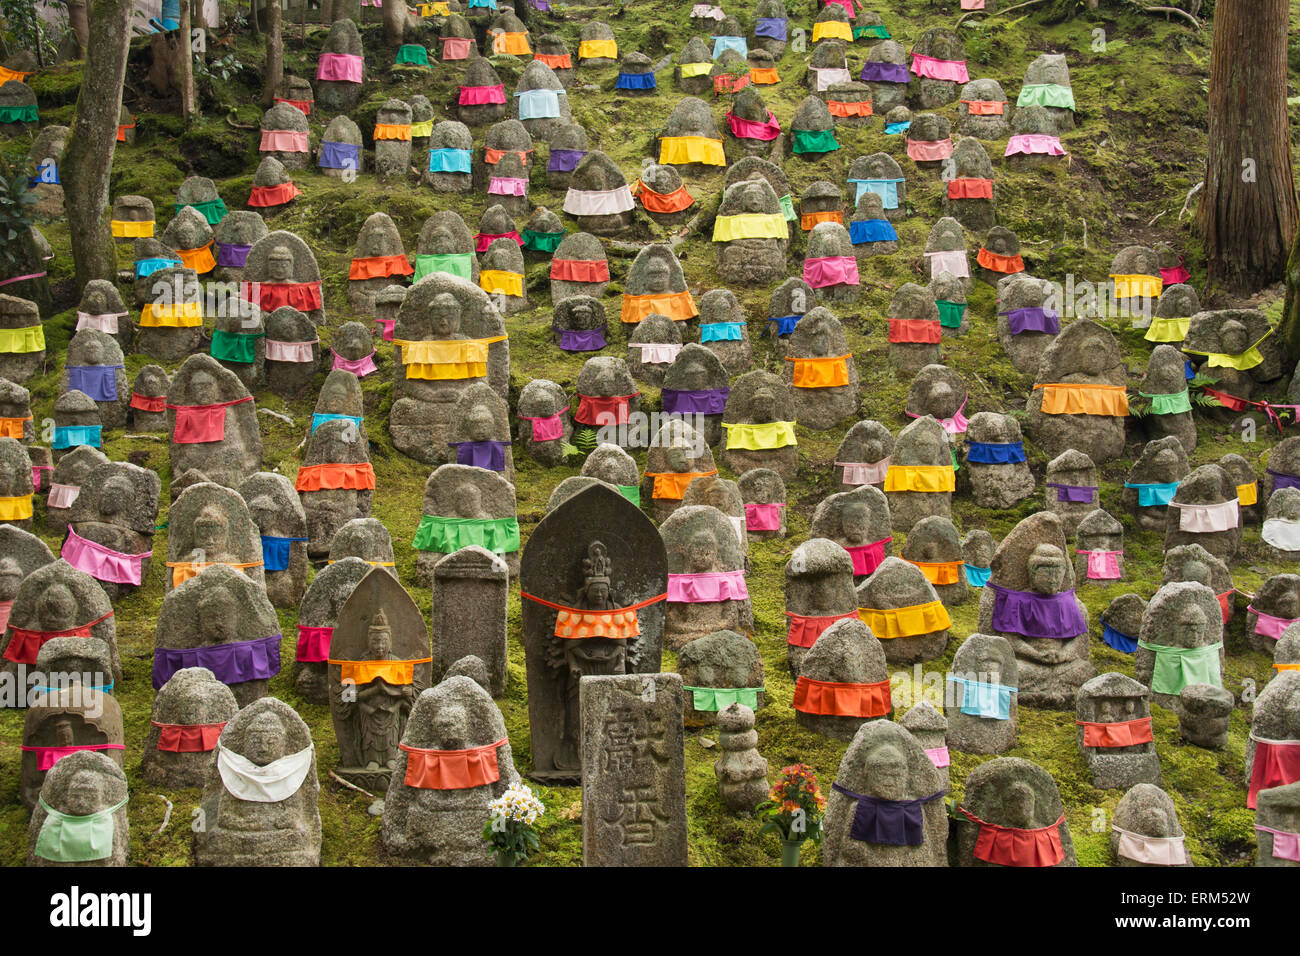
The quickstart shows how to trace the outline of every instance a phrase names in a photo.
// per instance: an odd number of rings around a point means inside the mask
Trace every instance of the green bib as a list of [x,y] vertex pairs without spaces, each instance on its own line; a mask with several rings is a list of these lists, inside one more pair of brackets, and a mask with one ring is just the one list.
[[1151,686],[1152,693],[1178,695],[1185,686],[1203,683],[1222,687],[1219,652],[1222,643],[1192,648],[1179,648],[1170,646],[1149,644],[1139,640],[1138,647],[1153,652],[1155,656]]
[[222,199],[217,199],[201,203],[175,204],[175,210],[178,214],[187,204],[203,215],[209,225],[215,225],[220,222],[226,213],[227,209]]
[[111,857],[115,830],[114,814],[128,802],[126,798],[114,806],[90,815],[80,816],[67,815],[53,809],[43,799],[38,797],[39,806],[46,810],[47,816],[40,829],[34,851],[35,856],[55,862],[66,863],[89,862]]
[[563,231],[554,233],[536,232],[529,229],[524,229],[521,234],[525,248],[533,251],[553,253],[564,238],[567,233]]
[[840,148],[834,134],[834,129],[829,130],[795,130],[794,135],[793,153],[797,154],[810,153],[824,153],[836,150]]
[[1028,85],[1022,88],[1017,101],[1017,107],[1034,105],[1075,110],[1076,106],[1071,88],[1057,84]]
[[687,687],[682,688],[693,695],[693,706],[696,711],[719,711],[736,702],[753,709],[757,709],[757,694],[765,688],[727,688]]
[[936,304],[940,315],[940,323],[942,328],[959,329],[967,306],[967,303],[959,303],[942,300],[937,300]]
[[1184,413],[1192,410],[1188,391],[1185,388],[1182,392],[1163,394],[1151,394],[1139,392],[1139,395],[1151,399],[1151,414],[1164,415]]
[[36,105],[26,105],[24,106],[6,106],[0,107],[0,122],[7,123],[16,123],[20,122],[31,123],[38,123],[38,110]]
[[417,550],[444,553],[451,553],[471,545],[476,545],[495,553],[513,552],[520,550],[520,534],[517,518],[480,519],[452,518],[437,516],[423,515],[412,544]]
[[244,364],[252,364],[256,358],[256,344],[258,339],[264,337],[265,333],[247,334],[234,333],[221,329],[214,329],[212,333],[211,352],[212,357],[220,361]]
[[440,254],[416,255],[413,281],[417,282],[426,276],[435,273],[443,273],[459,277],[471,282],[473,254],[465,253],[463,254]]

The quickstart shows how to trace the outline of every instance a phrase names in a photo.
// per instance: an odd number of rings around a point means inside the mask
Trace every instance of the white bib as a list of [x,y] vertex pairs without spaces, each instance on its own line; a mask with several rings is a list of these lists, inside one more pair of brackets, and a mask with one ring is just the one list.
[[263,766],[256,765],[243,756],[217,744],[217,767],[226,790],[239,799],[262,803],[281,802],[296,793],[301,786],[312,764],[314,748],[310,745],[304,750],[288,755]]

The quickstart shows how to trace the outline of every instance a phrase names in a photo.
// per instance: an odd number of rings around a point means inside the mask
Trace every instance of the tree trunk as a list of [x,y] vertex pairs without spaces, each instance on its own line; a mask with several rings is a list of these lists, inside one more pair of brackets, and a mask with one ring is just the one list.
[[281,0],[267,0],[266,10],[267,14],[266,57],[264,66],[265,82],[263,97],[263,105],[267,108],[271,107],[282,83],[284,74]]
[[70,0],[67,4],[68,10],[69,23],[75,42],[75,47],[73,59],[84,59],[89,42],[89,24],[87,7],[85,0]]
[[81,289],[90,279],[114,279],[116,263],[107,213],[110,189],[110,177],[129,49],[130,27],[135,0],[93,0],[91,17],[96,27],[87,44],[86,59],[72,131],[59,169],[69,198],[66,212],[75,267],[76,287]]
[[1248,294],[1282,278],[1299,215],[1289,149],[1289,124],[1286,105],[1288,0],[1219,0],[1214,10],[1212,63],[1209,90],[1209,144],[1204,187],[1196,221],[1205,245],[1211,286],[1222,286],[1235,293]]
[[196,98],[193,73],[193,53],[191,47],[191,0],[179,0],[180,11],[178,36],[179,44],[179,67],[177,79],[180,86],[182,116],[187,123],[196,113]]
[[403,39],[408,10],[405,0],[383,0],[383,15],[385,38],[391,45],[396,46],[400,45]]
[[1286,272],[1287,289],[1284,310],[1278,329],[1278,343],[1284,354],[1284,366],[1290,367],[1300,360],[1300,230],[1297,230],[1291,251]]

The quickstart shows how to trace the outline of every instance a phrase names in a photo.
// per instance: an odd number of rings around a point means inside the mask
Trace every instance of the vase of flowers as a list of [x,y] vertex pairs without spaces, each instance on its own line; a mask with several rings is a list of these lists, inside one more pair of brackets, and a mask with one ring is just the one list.
[[533,825],[546,808],[527,785],[520,784],[509,788],[499,797],[489,804],[490,815],[484,826],[482,835],[495,852],[498,866],[513,867],[539,849],[539,838]]
[[770,790],[768,800],[756,807],[760,817],[766,821],[759,833],[777,832],[782,844],[782,867],[797,867],[801,850],[805,841],[810,839],[819,844],[823,838],[822,817],[825,807],[825,799],[820,793],[815,774],[809,766],[797,764],[783,768],[781,778]]

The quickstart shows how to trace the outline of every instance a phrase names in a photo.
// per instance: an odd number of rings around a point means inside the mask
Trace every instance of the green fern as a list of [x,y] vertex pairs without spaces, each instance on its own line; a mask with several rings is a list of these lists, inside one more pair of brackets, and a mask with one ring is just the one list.
[[4,175],[0,175],[0,255],[6,263],[17,263],[22,245],[17,240],[31,228],[33,221],[30,210],[39,199],[30,188],[27,174],[15,164],[5,163],[3,170]]

